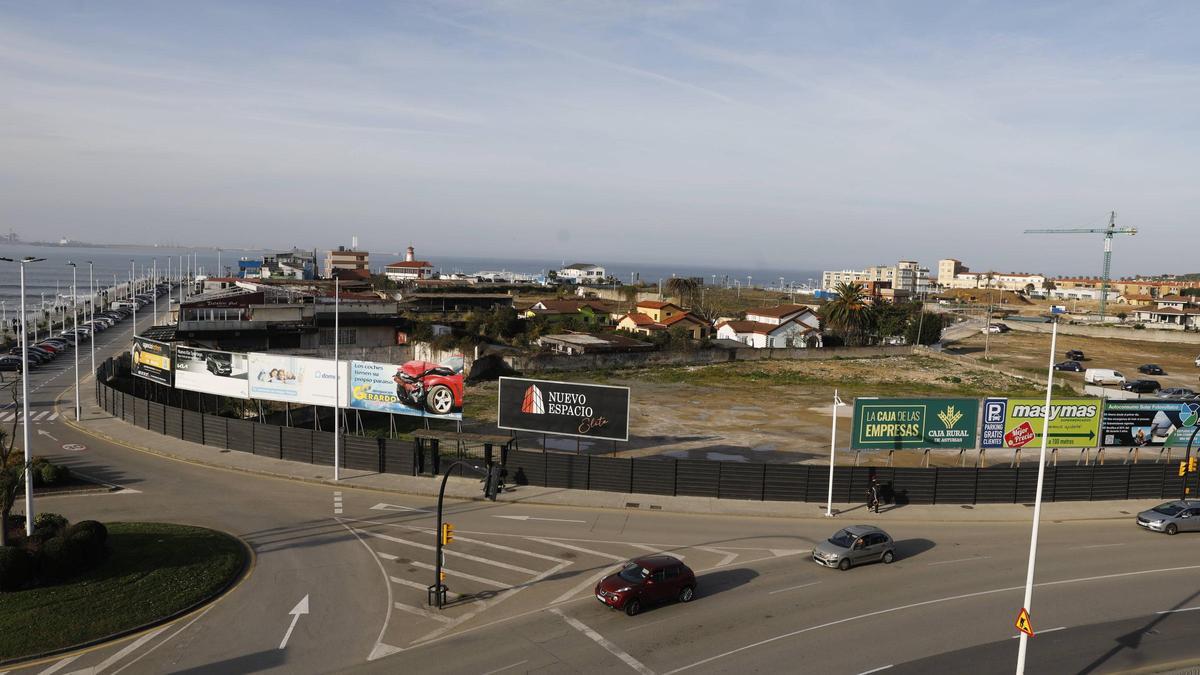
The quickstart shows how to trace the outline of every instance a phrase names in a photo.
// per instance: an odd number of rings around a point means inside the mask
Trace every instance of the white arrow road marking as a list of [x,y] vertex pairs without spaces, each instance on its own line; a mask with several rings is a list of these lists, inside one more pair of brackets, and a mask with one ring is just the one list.
[[535,521],[559,522],[578,523],[585,523],[588,521],[582,520],[561,519],[551,518],[546,518],[518,515],[497,515],[493,517],[522,521],[536,520]]
[[58,439],[45,430],[39,429],[37,434],[48,437],[55,442],[59,442],[59,439]]
[[632,656],[621,649],[594,630],[581,622],[564,614],[559,609],[555,608],[549,611],[559,616],[572,627],[582,633],[622,661],[631,668],[642,675],[654,675],[654,672]]
[[407,511],[429,513],[430,511],[424,509],[383,503],[381,503],[371,507],[371,510],[390,511]]
[[292,620],[280,644],[279,649],[284,649],[301,615],[305,615],[309,613],[309,595],[306,594],[293,609],[288,613],[292,615]]

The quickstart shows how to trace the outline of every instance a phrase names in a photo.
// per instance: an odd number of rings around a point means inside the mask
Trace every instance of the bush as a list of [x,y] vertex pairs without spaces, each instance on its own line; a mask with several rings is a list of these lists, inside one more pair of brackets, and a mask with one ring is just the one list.
[[98,539],[96,530],[90,529],[72,530],[64,534],[70,547],[76,549],[75,553],[79,558],[79,564],[75,571],[79,571],[92,568],[103,559],[105,551],[104,543]]
[[33,565],[29,555],[24,549],[11,546],[0,547],[0,591],[8,591],[20,589],[28,584],[32,577]]
[[34,519],[34,530],[40,532],[49,532],[51,537],[58,534],[67,527],[68,523],[67,519],[63,516],[59,514],[50,512],[44,512],[36,515]]
[[89,531],[93,532],[101,548],[106,544],[108,533],[106,526],[97,521],[91,520],[85,520],[74,524],[68,530],[68,535],[81,531]]
[[38,474],[43,485],[52,485],[66,480],[70,476],[70,471],[68,467],[47,462],[39,467]]
[[60,580],[68,578],[83,569],[86,564],[86,557],[85,552],[86,542],[60,535],[50,538],[43,543],[40,550],[39,571],[43,578],[54,580]]

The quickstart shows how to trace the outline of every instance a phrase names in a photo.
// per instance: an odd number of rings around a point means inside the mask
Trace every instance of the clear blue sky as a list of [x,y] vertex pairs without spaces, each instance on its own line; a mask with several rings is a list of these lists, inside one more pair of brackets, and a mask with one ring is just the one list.
[[950,255],[975,268],[1071,273],[1098,272],[1102,242],[1087,236],[1024,237],[1022,228],[1102,225],[1110,209],[1142,234],[1116,241],[1116,272],[1200,271],[1194,247],[1200,212],[1200,2],[670,2],[467,0],[460,2],[147,2],[0,2],[0,226],[32,237],[261,246],[329,247],[357,234],[364,248],[395,251],[412,242],[426,253],[609,260],[707,261],[712,264],[835,269],[915,258],[930,264]]

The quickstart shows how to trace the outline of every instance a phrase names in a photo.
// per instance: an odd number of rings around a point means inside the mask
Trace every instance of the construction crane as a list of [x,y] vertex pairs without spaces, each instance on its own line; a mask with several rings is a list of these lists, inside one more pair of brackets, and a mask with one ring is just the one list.
[[1110,275],[1113,235],[1118,234],[1136,235],[1138,229],[1131,227],[1116,227],[1115,222],[1115,211],[1111,211],[1108,225],[1104,228],[1069,228],[1047,229],[1026,229],[1025,234],[1048,234],[1073,233],[1104,234],[1104,252],[1102,284],[1099,309],[1100,321],[1103,322],[1106,314],[1107,295],[1110,283]]

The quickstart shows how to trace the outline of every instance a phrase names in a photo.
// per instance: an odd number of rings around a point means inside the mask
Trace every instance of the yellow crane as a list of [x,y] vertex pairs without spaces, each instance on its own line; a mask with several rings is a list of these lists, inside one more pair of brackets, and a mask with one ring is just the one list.
[[1111,211],[1107,227],[1101,228],[1063,228],[1041,229],[1025,229],[1026,234],[1047,234],[1070,233],[1104,234],[1104,252],[1102,282],[1099,312],[1101,323],[1105,319],[1108,289],[1110,284],[1110,275],[1113,235],[1118,234],[1136,235],[1137,231],[1135,227],[1116,227],[1115,222],[1115,211]]

